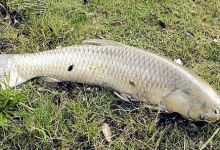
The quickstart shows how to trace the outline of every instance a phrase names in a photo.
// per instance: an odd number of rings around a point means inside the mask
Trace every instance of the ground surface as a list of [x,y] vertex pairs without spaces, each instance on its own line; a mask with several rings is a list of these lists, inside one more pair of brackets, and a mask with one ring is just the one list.
[[[83,40],[91,38],[103,38],[142,48],[174,60],[180,58],[185,66],[196,72],[220,92],[220,15],[219,11],[220,1],[216,0],[202,0],[169,1],[120,0],[111,1],[91,0],[52,0],[21,0],[12,0],[6,4],[4,0],[0,6],[0,53],[32,53],[52,49],[58,46],[67,46],[77,44],[81,44]],[[43,80],[32,80],[14,89],[0,92],[0,149],[136,149],[199,149],[205,147],[204,149],[220,149],[220,140],[219,123],[195,122],[186,120],[177,114],[164,114],[146,108],[141,102],[127,103],[114,96],[113,90],[104,88],[72,83],[71,82],[55,84],[47,83]],[[108,142],[103,135],[102,128],[103,123],[108,123],[112,133],[112,142]]]

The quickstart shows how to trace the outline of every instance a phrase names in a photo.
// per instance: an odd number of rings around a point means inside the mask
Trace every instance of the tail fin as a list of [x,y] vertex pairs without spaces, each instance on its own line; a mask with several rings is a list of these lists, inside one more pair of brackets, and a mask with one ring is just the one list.
[[7,67],[8,59],[14,56],[13,54],[0,54],[0,87],[2,87],[2,89],[5,89],[7,84],[5,83],[6,81],[7,76],[9,75],[9,71]]
[[7,65],[7,63],[8,59],[12,57],[13,56],[15,55],[12,54],[0,54],[0,68],[5,67],[3,66]]

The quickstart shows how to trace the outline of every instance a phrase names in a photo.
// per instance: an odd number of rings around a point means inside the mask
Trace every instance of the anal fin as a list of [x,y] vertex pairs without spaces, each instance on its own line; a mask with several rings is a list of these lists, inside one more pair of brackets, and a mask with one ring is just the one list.
[[131,101],[137,101],[137,100],[132,98],[131,95],[130,95],[126,93],[121,93],[119,94],[118,92],[114,91],[114,94],[123,100],[127,101],[127,102],[131,103]]
[[48,82],[54,83],[55,82],[63,82],[59,80],[51,77],[45,77],[45,80]]

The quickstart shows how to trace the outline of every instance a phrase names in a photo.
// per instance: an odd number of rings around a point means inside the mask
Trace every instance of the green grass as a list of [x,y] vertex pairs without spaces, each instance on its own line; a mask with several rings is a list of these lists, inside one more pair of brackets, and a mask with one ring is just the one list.
[[[0,52],[9,53],[30,53],[48,50],[60,46],[67,46],[77,44],[81,44],[83,40],[100,36],[106,39],[113,40],[144,49],[153,52],[171,59],[180,58],[187,67],[196,72],[213,86],[216,90],[220,92],[220,37],[220,15],[219,10],[220,2],[216,0],[208,1],[203,0],[197,1],[188,0],[184,1],[163,1],[155,0],[151,1],[137,0],[119,0],[111,1],[91,0],[86,4],[78,0],[58,0],[54,1],[44,0],[39,3],[35,0],[10,0],[9,4],[12,11],[19,8],[22,19],[17,15],[18,24],[13,25],[13,19],[3,21],[3,17],[0,12]],[[65,83],[53,84],[47,83],[43,80],[32,80],[14,89],[9,89],[0,93],[1,114],[0,133],[0,149],[185,149],[199,149],[210,139],[204,149],[220,149],[220,132],[215,133],[219,128],[219,123],[195,122],[186,120],[177,114],[164,114],[148,109],[141,102],[129,103],[125,102],[114,96],[112,89],[104,89],[81,84]],[[112,131],[112,143],[107,142],[102,132],[103,123],[108,123]],[[166,29],[162,29],[155,18],[150,14],[151,10],[156,14],[158,18],[166,24]],[[182,32],[186,30],[192,32],[194,37],[189,36]],[[61,110],[61,105],[67,101],[65,108]]]

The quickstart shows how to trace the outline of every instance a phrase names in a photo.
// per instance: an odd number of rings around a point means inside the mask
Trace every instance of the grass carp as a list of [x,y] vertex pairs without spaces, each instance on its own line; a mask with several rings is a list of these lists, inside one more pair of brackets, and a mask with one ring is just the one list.
[[80,82],[88,84],[100,85],[104,85],[115,89],[118,96],[125,100],[140,100],[150,104],[155,105],[168,112],[175,112],[179,113],[184,117],[188,119],[206,119],[212,121],[220,120],[220,116],[219,112],[220,106],[220,96],[213,88],[199,77],[187,69],[167,59],[146,51],[119,43],[114,41],[102,40],[87,40],[82,43],[85,45],[78,45],[31,54],[19,54],[15,55],[5,54],[0,55],[0,79],[3,90],[8,87],[14,87],[36,77],[47,77],[47,80],[56,82],[67,81]]

